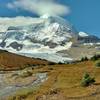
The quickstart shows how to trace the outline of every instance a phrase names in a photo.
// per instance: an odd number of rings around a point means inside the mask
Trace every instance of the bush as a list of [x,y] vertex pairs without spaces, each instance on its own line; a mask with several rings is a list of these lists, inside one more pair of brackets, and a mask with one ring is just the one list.
[[91,57],[91,60],[94,61],[99,60],[100,59],[100,55],[93,55],[95,56]]
[[58,62],[59,65],[60,63],[60,65],[64,63],[60,62]]
[[86,87],[94,83],[95,81],[95,79],[90,77],[91,76],[87,73],[86,72],[83,76],[81,83],[82,86],[85,87]]
[[82,56],[81,61],[88,61],[88,58],[87,57],[83,57]]
[[22,72],[20,76],[24,78],[25,77],[33,76],[31,75],[34,74],[30,71],[24,71],[26,72]]
[[96,67],[100,67],[100,60],[96,62]]
[[49,65],[54,65],[57,64],[53,62],[49,62],[48,66]]
[[48,70],[53,70],[53,68],[51,67],[49,67]]

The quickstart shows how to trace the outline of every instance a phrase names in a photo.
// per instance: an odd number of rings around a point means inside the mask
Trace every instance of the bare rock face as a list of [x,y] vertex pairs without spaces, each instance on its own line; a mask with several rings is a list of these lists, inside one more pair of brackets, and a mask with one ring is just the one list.
[[21,44],[16,43],[18,42],[15,42],[11,43],[11,44],[7,46],[7,48],[11,47],[17,50],[18,51],[20,51],[22,49],[23,45]]
[[81,43],[100,43],[100,38],[97,37],[93,35],[90,35],[84,32],[79,32],[78,41]]

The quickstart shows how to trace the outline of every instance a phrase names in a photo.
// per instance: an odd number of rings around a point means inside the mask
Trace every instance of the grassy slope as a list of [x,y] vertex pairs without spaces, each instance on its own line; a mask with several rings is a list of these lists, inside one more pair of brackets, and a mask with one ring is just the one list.
[[44,65],[50,63],[47,61],[38,59],[34,59],[26,57],[21,56],[11,53],[5,51],[1,51],[0,49],[0,70],[6,70],[10,69],[8,70],[18,69],[22,68],[28,65]]
[[[89,61],[87,62],[83,62],[75,64],[63,65],[56,65],[48,66],[38,69],[32,70],[35,72],[39,72],[48,71],[48,75],[49,77],[47,81],[41,85],[41,87],[34,92],[29,93],[31,94],[26,94],[26,99],[24,97],[24,100],[44,100],[46,99],[40,99],[40,97],[43,98],[43,95],[47,97],[47,99],[46,100],[68,100],[72,98],[75,98],[71,100],[75,100],[76,98],[77,97],[82,99],[80,100],[98,100],[98,98],[100,98],[99,94],[100,90],[100,69],[95,67],[94,62]],[[85,87],[81,87],[80,84],[82,77],[85,72],[91,73],[89,74],[94,77],[95,77],[96,81],[97,82],[93,85],[86,88]],[[55,91],[55,90],[59,91],[58,90],[60,91],[56,93],[58,94],[55,94],[51,93],[51,90]],[[18,92],[20,93],[17,96],[19,95],[19,97],[24,95],[24,91],[23,93],[21,92],[22,93]],[[52,67],[53,69],[54,70],[50,70],[50,68],[48,67]],[[91,95],[94,93],[96,95]],[[53,98],[55,97],[55,99],[51,99]],[[17,100],[16,98],[15,100]],[[36,99],[37,98],[39,99]]]

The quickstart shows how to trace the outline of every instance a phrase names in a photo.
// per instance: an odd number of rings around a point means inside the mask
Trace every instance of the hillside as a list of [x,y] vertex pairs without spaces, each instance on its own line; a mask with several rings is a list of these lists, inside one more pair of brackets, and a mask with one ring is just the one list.
[[[13,98],[15,98],[14,100],[23,100],[24,97],[24,100],[100,100],[97,98],[100,98],[100,69],[95,67],[95,62],[89,61],[86,62],[82,62],[73,64],[66,64],[68,65],[62,64],[62,65],[60,64],[42,67],[38,69],[35,69],[32,71],[36,73],[41,72],[47,72],[49,77],[47,81],[45,81],[38,89],[37,87],[35,91],[29,90],[31,89],[26,89],[19,91],[17,91],[16,96],[10,96],[8,100],[13,100]],[[82,77],[85,72],[88,72],[93,78],[94,76],[96,81],[95,84],[88,87],[82,87],[80,84]]]
[[88,56],[86,57],[90,58],[94,55],[96,54],[100,54],[100,50],[99,47],[100,49],[100,45],[91,45],[93,46],[89,45],[87,45],[83,46],[85,45],[81,45],[77,44],[79,45],[73,45],[70,49],[66,50],[60,51],[57,53],[62,53],[67,54],[67,57],[70,57],[74,59],[72,60],[79,60],[83,57]]
[[49,63],[48,61],[39,59],[31,58],[26,57],[22,56],[7,52],[8,51],[4,51],[0,50],[0,70],[12,70],[16,69],[14,70],[19,69],[26,67],[30,65],[34,66],[39,65],[45,65]]

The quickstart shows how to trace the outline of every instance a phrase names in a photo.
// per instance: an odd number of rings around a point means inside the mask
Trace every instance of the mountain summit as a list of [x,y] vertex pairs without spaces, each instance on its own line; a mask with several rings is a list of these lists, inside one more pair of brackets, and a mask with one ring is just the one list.
[[65,54],[61,53],[60,54],[57,52],[64,50],[69,50],[76,42],[77,44],[79,40],[77,40],[85,35],[86,37],[86,34],[81,33],[81,35],[80,37],[77,31],[74,27],[74,26],[64,19],[58,16],[51,16],[47,14],[45,14],[39,18],[33,19],[35,20],[31,23],[26,25],[9,26],[7,30],[6,31],[1,33],[0,36],[0,48],[8,51],[11,52],[27,56],[31,57],[35,57],[57,62],[70,61],[73,59],[69,57],[65,57]]
[[[34,23],[33,21],[33,23],[29,25],[17,26],[9,26],[6,32],[1,36],[3,40],[2,39],[2,43],[1,43],[3,48],[5,47],[9,48],[10,47],[14,49],[17,48],[17,50],[19,49],[15,46],[11,47],[13,46],[11,44],[16,42],[17,44],[19,43],[23,45],[21,47],[25,45],[24,42],[26,41],[33,45],[33,44],[37,45],[38,43],[38,45],[47,46],[51,48],[54,48],[58,46],[67,45],[65,44],[71,42],[71,40],[76,38],[77,36],[77,32],[71,24],[65,20],[58,16],[53,16],[45,15],[40,18],[41,19],[42,17],[43,21],[39,23]],[[20,49],[21,50],[24,48]],[[9,41],[9,45],[8,43]],[[6,45],[3,45],[4,44]]]

